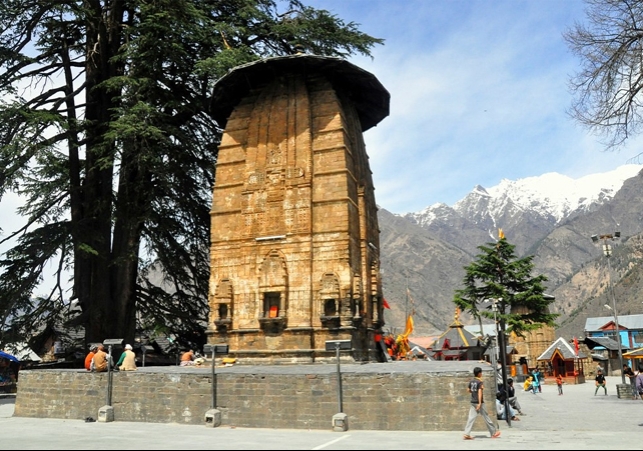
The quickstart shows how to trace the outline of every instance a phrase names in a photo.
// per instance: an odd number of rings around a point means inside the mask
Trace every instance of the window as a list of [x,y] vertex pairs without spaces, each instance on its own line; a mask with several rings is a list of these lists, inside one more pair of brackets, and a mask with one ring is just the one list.
[[279,317],[280,309],[280,292],[265,292],[264,295],[264,317],[269,318],[275,318]]
[[327,316],[336,316],[337,314],[337,309],[336,300],[334,299],[325,299],[324,302],[324,315]]
[[227,319],[228,317],[228,305],[226,304],[219,304],[219,319]]

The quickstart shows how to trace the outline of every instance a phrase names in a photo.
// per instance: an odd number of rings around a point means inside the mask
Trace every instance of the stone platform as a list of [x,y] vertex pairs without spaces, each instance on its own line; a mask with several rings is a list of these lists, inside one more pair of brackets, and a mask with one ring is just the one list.
[[[408,362],[341,364],[343,409],[352,430],[462,431],[469,407],[469,395],[466,388],[475,366],[483,367],[483,377],[487,387],[492,387],[492,371],[489,365],[477,362],[408,361]],[[340,413],[336,364],[312,364],[308,365],[259,366],[241,365],[215,368],[217,409],[221,412],[222,425],[239,427],[297,429],[329,429],[333,415]],[[212,367],[207,365],[202,367],[184,367],[172,366],[139,368],[136,372],[113,372],[112,403],[115,421],[123,421],[204,425],[206,412],[212,408]],[[99,410],[107,401],[107,373],[90,373],[84,370],[64,369],[20,371],[14,416],[20,417],[74,419],[97,418]],[[494,400],[493,389],[485,390],[485,400],[489,410],[493,412]],[[482,421],[478,421],[476,427],[484,428]]]

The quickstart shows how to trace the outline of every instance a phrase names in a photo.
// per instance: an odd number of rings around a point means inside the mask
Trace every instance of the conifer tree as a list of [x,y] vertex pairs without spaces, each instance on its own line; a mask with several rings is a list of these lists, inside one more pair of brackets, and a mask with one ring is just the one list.
[[[554,326],[554,320],[558,315],[549,313],[549,306],[554,300],[553,296],[545,296],[543,283],[547,280],[545,275],[532,276],[533,266],[533,255],[518,260],[514,252],[515,246],[508,243],[501,229],[497,243],[489,243],[485,246],[479,246],[481,253],[477,256],[477,260],[465,267],[466,272],[463,282],[464,288],[455,291],[454,303],[461,309],[468,312],[477,318],[496,318],[497,338],[498,349],[506,351],[507,342],[506,334],[510,332],[522,337],[527,332],[538,329],[544,325]],[[507,371],[506,352],[499,352],[501,367],[502,387],[507,390]],[[508,401],[505,397],[505,411],[509,411]],[[511,425],[511,419],[507,415],[507,422]]]
[[[477,247],[481,252],[475,261],[465,267],[466,274],[463,280],[463,288],[455,291],[454,302],[460,309],[478,318],[496,319],[498,323],[506,325],[506,332],[522,336],[527,332],[538,329],[544,325],[554,326],[557,315],[550,313],[549,307],[554,301],[554,297],[545,295],[543,283],[548,279],[543,275],[532,276],[533,266],[533,255],[518,259],[514,252],[515,246],[510,244],[502,234],[497,242]],[[494,313],[494,302],[496,309]]]
[[[209,271],[209,213],[220,129],[209,113],[212,85],[232,67],[265,57],[295,54],[295,47],[320,56],[346,57],[357,53],[369,55],[372,47],[383,42],[359,31],[356,23],[347,23],[324,10],[313,9],[296,0],[3,0],[0,4],[0,202],[7,193],[18,193],[24,202],[17,211],[25,223],[13,230],[0,230],[0,245],[5,251],[0,262],[0,343],[30,335],[48,324],[75,299],[83,312],[76,322],[84,327],[87,343],[117,337],[133,341],[138,321],[177,334],[189,343],[204,343]],[[45,270],[52,267],[56,282],[50,292],[37,292]]]

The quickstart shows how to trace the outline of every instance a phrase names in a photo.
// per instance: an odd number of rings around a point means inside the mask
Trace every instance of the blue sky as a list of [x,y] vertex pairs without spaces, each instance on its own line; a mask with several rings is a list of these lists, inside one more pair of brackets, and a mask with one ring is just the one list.
[[512,180],[554,172],[576,178],[592,173],[608,171],[626,163],[642,147],[643,139],[637,138],[617,152],[606,152],[599,139],[567,115],[573,97],[568,89],[569,78],[579,65],[579,60],[570,51],[562,36],[574,23],[586,21],[582,0],[304,0],[304,4],[332,12],[346,22],[358,22],[360,30],[386,41],[373,50],[373,58],[353,57],[350,61],[375,75],[391,94],[391,114],[377,126],[364,134],[374,179],[376,200],[380,206],[394,213],[417,211],[440,201],[451,206],[479,184],[488,188],[496,185],[504,178]]

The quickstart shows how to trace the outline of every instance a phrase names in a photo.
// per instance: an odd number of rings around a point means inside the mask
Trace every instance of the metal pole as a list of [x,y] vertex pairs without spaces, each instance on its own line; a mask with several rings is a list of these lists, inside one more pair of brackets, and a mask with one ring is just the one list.
[[505,406],[505,411],[506,421],[509,427],[511,424],[511,416],[509,412],[509,406],[507,385],[506,362],[506,347],[505,326],[504,313],[504,306],[500,319],[499,351],[501,363],[502,373],[502,383],[504,388],[505,398],[504,402]]
[[107,406],[111,406],[112,393],[112,380],[111,361],[112,349],[112,345],[108,345],[108,349],[107,364],[108,368],[107,389],[107,395],[106,404]]
[[142,366],[145,367],[146,354],[146,350],[144,345],[142,348],[143,355],[142,360]]
[[213,345],[212,348],[212,385],[212,409],[216,409],[216,387],[215,360],[215,345]]
[[493,341],[492,361],[492,365],[494,369],[494,393],[498,393],[498,369],[497,367],[499,355],[498,336],[499,338],[497,315],[497,306],[495,300],[493,304],[494,319],[496,334]]
[[[494,393],[498,393],[498,383],[497,358],[496,351],[497,353],[496,340],[497,337],[490,337],[490,347],[493,347],[493,351],[491,353],[491,364],[494,371]],[[496,329],[496,336],[497,334],[497,327]]]
[[336,350],[337,366],[338,390],[339,413],[343,413],[343,403],[342,386],[342,382],[340,368],[340,344],[336,342],[335,346]]
[[[625,379],[625,375],[623,372],[623,357],[622,350],[620,333],[620,329],[618,321],[618,316],[616,308],[616,302],[612,283],[611,274],[611,266],[610,259],[611,253],[606,250],[606,254],[608,263],[608,267],[609,285],[612,297],[612,306],[614,315],[614,319],[616,331],[616,339],[618,346],[618,351],[622,380],[622,384],[626,384]],[[604,249],[608,249],[606,246]],[[604,245],[607,246],[607,244]]]

